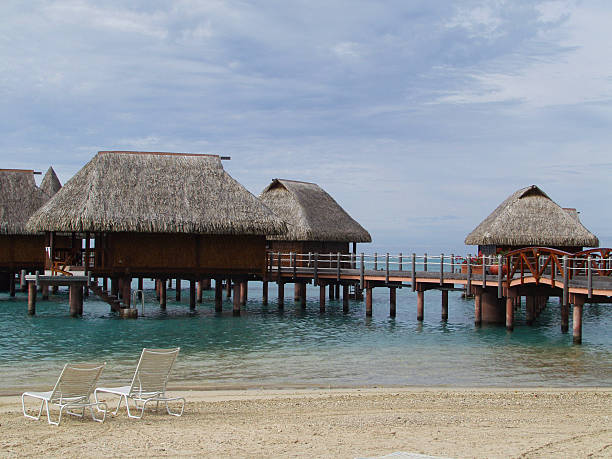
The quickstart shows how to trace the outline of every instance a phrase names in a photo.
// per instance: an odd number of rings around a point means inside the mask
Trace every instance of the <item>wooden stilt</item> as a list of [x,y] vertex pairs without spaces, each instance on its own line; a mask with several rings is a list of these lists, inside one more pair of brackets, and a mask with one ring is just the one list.
[[390,303],[390,317],[396,317],[396,292],[397,288],[395,287],[390,287],[389,289]]
[[171,289],[172,287],[172,278],[168,278],[168,282],[167,289]]
[[51,290],[52,294],[57,294],[58,292],[59,287],[57,285],[53,285]]
[[83,287],[79,284],[71,284],[69,287],[69,299],[70,317],[78,317],[80,312],[82,309],[82,303],[83,299],[82,294]]
[[119,290],[118,279],[115,277],[111,277],[111,295],[118,297],[119,295]]
[[424,291],[422,290],[417,288],[417,321],[421,321],[421,323],[424,319]]
[[241,311],[241,290],[242,282],[237,280],[234,281],[233,290],[233,315],[235,316],[239,316]]
[[10,272],[9,275],[9,293],[10,297],[15,297],[15,274],[14,272]]
[[301,297],[301,283],[299,282],[295,282],[294,285],[294,301],[296,302],[300,301]]
[[26,275],[26,270],[21,270],[20,275],[20,288],[21,292],[27,292],[25,291],[29,288],[25,279]]
[[325,306],[326,298],[325,300],[326,294],[326,288],[325,284],[321,284],[319,285],[320,289],[320,311],[321,313],[325,312],[326,304]]
[[441,293],[441,306],[442,304],[441,319],[443,321],[447,321],[448,319],[448,290],[442,290]]
[[329,300],[331,301],[335,299],[335,289],[333,284],[329,284]]
[[165,279],[160,280],[160,308],[164,310],[165,310],[167,305],[167,284]]
[[366,317],[371,317],[372,315],[372,300],[373,288],[368,286],[367,288],[366,286]]
[[195,310],[196,306],[196,282],[194,279],[190,279],[189,282],[189,289],[190,293],[189,306],[191,310]]
[[159,302],[160,299],[161,285],[161,280],[159,279],[155,279],[156,293],[156,298]]
[[573,344],[582,344],[582,329],[583,307],[586,298],[582,295],[574,295],[573,310]]
[[222,310],[223,296],[223,290],[222,279],[220,278],[215,278],[215,311],[217,312],[221,312]]
[[119,299],[122,299],[123,297],[123,278],[118,278],[117,283],[117,295]]
[[479,289],[475,289],[474,295],[475,305],[475,325],[479,327],[482,323],[482,309],[481,302],[482,298],[481,296],[481,292]]
[[196,292],[197,299],[197,303],[202,303],[203,295],[203,280],[199,280],[197,283],[197,294]]
[[138,286],[137,288],[139,292],[138,293],[138,299],[142,299],[143,291],[144,287],[143,286],[143,279],[144,278],[140,277],[138,279]]
[[49,298],[49,286],[48,284],[44,284],[43,286],[42,284],[42,300],[48,300]]
[[178,278],[176,280],[176,301],[179,302],[181,301],[181,280],[182,279]]
[[525,311],[526,315],[526,324],[530,326],[534,324],[536,314],[535,299],[535,297],[531,295],[527,295],[529,296],[526,296],[526,307]]
[[36,286],[34,282],[29,282],[28,289],[28,314],[31,315],[35,315],[36,309],[36,294],[37,296]]
[[563,333],[567,333],[569,329],[569,304],[561,304],[561,332]]
[[227,298],[231,298],[232,292],[232,281],[229,277],[226,281],[226,296]]
[[343,312],[348,314],[349,310],[349,286],[347,285],[343,285],[343,291],[342,295],[343,299]]
[[506,299],[506,321],[505,319],[506,326],[506,330],[511,331],[513,330],[514,326],[514,311],[513,298],[508,294],[507,298]]
[[242,306],[246,305],[248,298],[248,280],[244,280],[240,282],[240,303]]
[[131,277],[127,277],[122,279],[123,304],[125,308],[130,308],[131,306]]
[[283,309],[284,307],[284,282],[280,279],[279,278],[278,285],[278,305],[279,309]]
[[340,284],[336,284],[335,287],[335,296],[336,300],[339,300],[340,298]]
[[302,309],[305,309],[306,307],[306,284],[307,283],[304,282],[300,283],[300,301]]
[[105,275],[102,280],[102,289],[106,292],[108,292],[108,279]]
[[263,305],[267,305],[268,303],[268,287],[269,289],[268,281],[263,281],[262,288],[263,294],[262,299],[262,303]]

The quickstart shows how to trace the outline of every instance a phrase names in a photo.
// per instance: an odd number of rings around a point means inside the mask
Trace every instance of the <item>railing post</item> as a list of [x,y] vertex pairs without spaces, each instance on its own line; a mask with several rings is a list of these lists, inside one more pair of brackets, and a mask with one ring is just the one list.
[[471,295],[472,270],[471,261],[471,254],[468,254],[467,263],[467,295]]
[[416,291],[416,254],[412,252],[411,267],[412,287],[413,292]]
[[483,289],[486,288],[486,260],[485,255],[482,255],[482,285]]
[[279,280],[281,277],[281,251],[277,252],[277,276]]
[[428,264],[427,253],[424,254],[423,263],[424,271],[427,272],[428,270]]
[[569,295],[569,271],[568,260],[567,255],[563,255],[563,271],[564,271],[563,275],[564,279],[563,290],[563,306],[568,305]]
[[444,254],[441,254],[440,257],[440,285],[443,285],[444,281]]
[[319,254],[315,252],[314,257],[314,273],[313,271],[314,284],[317,285],[318,281],[318,258]]
[[337,281],[340,281],[341,277],[341,254],[339,251],[337,254]]
[[587,267],[587,271],[588,291],[588,298],[592,298],[592,264],[591,255],[588,255],[587,260],[588,265]]
[[501,255],[498,255],[498,298],[502,298],[503,294],[502,279],[503,267],[501,263],[501,259],[502,259]]
[[309,269],[312,265],[312,252],[309,252],[308,255],[308,267]]
[[450,270],[451,274],[454,274],[454,264],[455,258],[454,254],[451,254],[451,262],[450,264],[451,268]]
[[386,261],[385,259],[386,267],[386,276],[385,280],[388,285],[389,279],[389,253],[386,253]]
[[360,289],[363,290],[364,288],[364,274],[365,270],[364,263],[364,254],[363,251],[360,255]]
[[377,271],[378,269],[378,255],[376,251],[374,254],[374,270]]
[[400,251],[399,256],[399,271],[402,271],[403,269],[403,255]]
[[290,252],[290,265],[292,269],[292,278],[295,279],[296,277],[296,256],[294,252]]

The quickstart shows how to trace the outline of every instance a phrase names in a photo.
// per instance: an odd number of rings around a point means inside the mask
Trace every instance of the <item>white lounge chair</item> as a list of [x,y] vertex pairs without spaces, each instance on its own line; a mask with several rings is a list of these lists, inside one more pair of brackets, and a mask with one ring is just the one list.
[[[48,422],[54,425],[59,425],[64,411],[74,416],[83,417],[85,413],[85,409],[89,408],[93,419],[98,422],[104,422],[107,411],[105,402],[91,402],[91,397],[100,375],[106,364],[76,364],[66,363],[52,391],[44,392],[24,392],[21,397],[24,416],[32,419],[39,420],[44,406],[47,414]],[[33,416],[27,413],[25,406],[25,396],[41,400],[38,416]],[[49,404],[59,406],[59,416],[57,422],[51,420]],[[93,409],[94,405],[98,411],[104,414],[101,419],[97,418]],[[82,409],[82,414],[74,413],[73,409]]]
[[[116,410],[111,414],[116,415],[121,405],[122,400],[125,399],[128,417],[142,419],[147,403],[156,401],[156,409],[159,409],[159,402],[165,403],[167,413],[174,416],[182,416],[186,399],[182,397],[171,398],[166,396],[166,386],[169,374],[179,352],[181,348],[167,349],[152,349],[144,348],[142,352],[130,386],[112,387],[100,387],[95,389],[94,396],[97,402],[99,393],[108,393],[120,396]],[[167,405],[172,401],[182,401],[180,412],[172,412]],[[131,413],[128,399],[133,400],[136,408],[141,412],[135,415]]]

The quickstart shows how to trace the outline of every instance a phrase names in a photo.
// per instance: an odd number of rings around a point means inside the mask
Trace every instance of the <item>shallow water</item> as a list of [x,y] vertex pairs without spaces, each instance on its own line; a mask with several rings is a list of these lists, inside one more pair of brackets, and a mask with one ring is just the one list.
[[270,305],[261,305],[261,282],[249,283],[249,300],[241,317],[233,317],[231,300],[225,299],[224,313],[214,313],[213,291],[204,292],[204,301],[193,314],[188,310],[188,289],[182,292],[182,303],[176,303],[174,290],[169,290],[167,311],[161,311],[156,303],[152,282],[145,284],[145,316],[135,320],[122,320],[110,312],[107,304],[92,296],[84,303],[84,318],[69,318],[67,290],[62,290],[47,301],[38,301],[36,317],[27,317],[27,296],[19,292],[15,299],[0,293],[0,392],[17,392],[22,388],[44,387],[53,383],[65,361],[107,361],[104,381],[129,380],[142,347],[182,347],[170,385],[234,388],[287,387],[345,387],[386,385],[439,386],[610,386],[612,382],[612,305],[585,305],[583,323],[583,345],[572,345],[572,335],[561,333],[559,304],[555,298],[533,326],[525,326],[523,312],[517,313],[515,331],[509,334],[504,327],[473,327],[473,300],[463,300],[459,292],[449,292],[449,318],[447,323],[440,322],[440,292],[432,291],[425,293],[425,319],[422,324],[416,321],[416,295],[408,287],[397,291],[397,318],[389,318],[388,289],[374,289],[372,318],[366,318],[364,302],[350,302],[350,313],[343,314],[341,301],[331,301],[325,314],[319,314],[318,288],[308,287],[308,302],[305,311],[294,301],[291,285],[287,285],[284,311],[278,311],[275,284],[270,284]]

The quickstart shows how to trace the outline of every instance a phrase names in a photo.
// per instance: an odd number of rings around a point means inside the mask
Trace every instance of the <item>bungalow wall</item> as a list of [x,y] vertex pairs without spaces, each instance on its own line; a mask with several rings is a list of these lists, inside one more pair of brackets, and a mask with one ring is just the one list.
[[0,235],[0,269],[4,270],[17,271],[23,269],[43,269],[45,261],[45,237],[41,235]]

